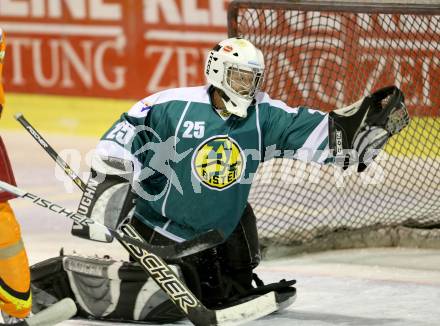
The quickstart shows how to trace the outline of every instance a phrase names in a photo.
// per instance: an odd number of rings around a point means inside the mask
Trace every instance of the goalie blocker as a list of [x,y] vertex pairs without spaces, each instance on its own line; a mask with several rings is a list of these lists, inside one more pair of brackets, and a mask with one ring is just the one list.
[[[95,155],[92,160],[91,172],[91,176],[88,181],[77,211],[80,214],[88,217],[101,224],[111,229],[116,229],[126,219],[132,216],[136,197],[132,190],[131,186],[133,171],[133,167],[132,162],[112,157],[103,157],[99,155]],[[99,232],[95,232],[92,228],[85,227],[81,225],[74,224],[71,231],[72,235],[92,240],[106,242],[110,242],[114,239]]]
[[398,133],[409,124],[409,117],[407,109],[404,103],[404,95],[400,89],[395,86],[391,86],[380,89],[363,99],[343,108],[332,111],[329,115],[329,145],[335,160],[335,164],[341,166],[345,169],[350,165],[357,164],[358,172],[364,171],[377,155],[384,146],[390,137]]

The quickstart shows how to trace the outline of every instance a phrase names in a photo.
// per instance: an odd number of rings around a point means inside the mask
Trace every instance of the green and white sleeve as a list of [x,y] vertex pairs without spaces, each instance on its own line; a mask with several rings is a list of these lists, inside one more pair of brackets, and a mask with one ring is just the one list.
[[311,161],[322,164],[329,163],[328,130],[328,114],[320,111],[305,107],[298,107],[294,108],[287,106],[284,102],[270,99],[267,95],[259,105],[259,112],[261,124],[263,145],[266,149],[269,146],[275,146],[279,154],[274,157],[287,157],[309,162]]

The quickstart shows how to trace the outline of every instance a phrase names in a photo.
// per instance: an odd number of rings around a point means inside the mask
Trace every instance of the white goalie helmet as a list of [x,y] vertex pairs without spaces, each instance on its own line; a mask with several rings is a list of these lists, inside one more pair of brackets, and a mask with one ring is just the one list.
[[223,91],[222,99],[228,112],[243,118],[247,116],[247,110],[253,100],[255,95],[259,90],[262,84],[265,67],[263,53],[250,42],[241,38],[229,38],[216,45],[210,52],[205,64],[205,73],[208,83]]

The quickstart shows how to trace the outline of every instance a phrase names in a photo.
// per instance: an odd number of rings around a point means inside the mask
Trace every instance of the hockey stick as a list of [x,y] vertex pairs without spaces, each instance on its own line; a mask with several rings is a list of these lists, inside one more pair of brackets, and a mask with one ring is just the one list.
[[[127,224],[122,226],[120,231],[114,231],[113,235],[131,255],[154,280],[180,310],[185,313],[189,320],[195,325],[205,326],[208,325],[236,325],[260,318],[278,310],[279,306],[279,301],[278,294],[274,291],[265,294],[243,303],[227,308],[219,310],[212,310],[205,307],[174,272],[164,260],[153,252],[158,249],[154,246],[146,250],[142,248],[150,246],[149,244],[142,242],[142,238],[132,226]],[[49,209],[59,214],[72,219],[76,219],[80,223],[89,223],[92,225],[97,225],[108,230],[104,225],[99,224],[92,220],[79,214],[76,214],[60,206],[1,181],[0,182],[0,188],[17,196],[28,199],[38,205]],[[207,244],[193,244],[186,250],[185,254],[199,252]],[[160,255],[169,253],[169,250],[162,250]],[[174,248],[172,252],[178,252],[179,249]]]
[[[83,193],[86,189],[86,185],[81,179],[70,167],[58,154],[32,125],[25,118],[22,113],[18,113],[13,116],[28,132],[46,152],[63,170],[81,190]],[[87,225],[82,227],[87,231]],[[75,221],[73,225],[78,225]]]
[[72,318],[77,312],[77,308],[74,302],[71,298],[65,298],[61,300],[36,314],[29,317],[22,321],[11,324],[0,323],[0,326],[14,325],[19,326],[48,326],[55,325],[65,320]]
[[29,133],[41,146],[49,155],[63,170],[73,181],[83,192],[86,190],[86,185],[81,179],[70,167],[58,154],[41,135],[33,127],[25,118],[22,113],[17,113],[14,117]]
[[148,250],[166,259],[177,259],[207,249],[212,248],[225,240],[219,230],[211,230],[193,239],[167,246],[161,246],[151,245],[144,241],[140,236],[133,238],[132,234],[137,232],[129,225],[125,225],[125,229],[131,231],[130,235],[126,235],[123,231],[110,229],[104,225],[82,215],[65,208],[48,200],[13,186],[0,180],[0,189],[20,197],[30,200],[35,204],[65,217],[69,218],[79,224],[94,228],[108,236],[112,236],[119,240],[137,247],[141,249]]

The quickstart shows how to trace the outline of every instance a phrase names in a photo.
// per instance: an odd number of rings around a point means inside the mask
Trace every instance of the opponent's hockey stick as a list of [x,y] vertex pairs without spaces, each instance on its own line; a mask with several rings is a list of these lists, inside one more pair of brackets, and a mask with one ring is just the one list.
[[81,179],[70,167],[58,154],[32,125],[25,118],[22,113],[17,113],[14,117],[29,133],[40,145],[49,155],[63,170],[73,181],[83,192],[86,190],[86,185]]
[[[132,226],[128,224],[121,226],[121,230],[112,234],[142,267],[155,281],[181,311],[185,313],[189,320],[195,325],[205,326],[208,325],[236,325],[260,318],[278,310],[280,299],[275,291],[270,292],[243,303],[227,308],[219,310],[212,310],[205,307],[174,272],[164,260],[169,249],[159,253],[163,258],[152,252],[160,252],[156,246],[152,246],[146,250],[143,248],[150,245],[142,242],[142,238]],[[28,199],[38,205],[49,209],[59,214],[76,220],[80,223],[88,223],[108,229],[103,225],[99,224],[94,221],[83,216],[72,212],[37,196],[26,192],[16,187],[0,181],[0,189],[7,191],[19,197]],[[185,255],[198,252],[207,247],[206,243],[202,243],[198,245],[194,243],[186,249]],[[179,252],[179,249],[174,248],[173,252]],[[122,236],[119,232],[123,232]],[[177,248],[180,244],[176,244]]]
[[[97,232],[101,232],[108,236],[112,236],[119,240],[137,247],[143,249],[156,253],[165,259],[177,259],[207,249],[211,248],[223,242],[224,239],[219,230],[211,230],[193,239],[171,245],[164,246],[152,245],[146,242],[140,237],[134,238],[131,234],[127,236],[123,231],[110,229],[104,225],[82,215],[65,208],[48,200],[13,186],[0,180],[0,189],[20,197],[30,200],[35,204],[72,220],[81,225],[87,226],[91,228],[95,228]],[[125,225],[125,229],[130,230],[137,233],[130,225]]]
[[[18,113],[13,116],[28,132],[35,140],[46,152],[63,170],[81,190],[83,193],[86,189],[86,185],[81,179],[70,167],[58,154],[32,125],[25,118],[22,113]],[[73,225],[78,225],[75,221]]]
[[13,325],[18,326],[50,326],[55,325],[61,322],[71,318],[77,313],[77,308],[74,302],[71,298],[64,298],[56,303],[34,315],[31,316],[22,321],[11,324],[0,323],[0,326],[9,326]]

